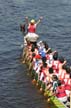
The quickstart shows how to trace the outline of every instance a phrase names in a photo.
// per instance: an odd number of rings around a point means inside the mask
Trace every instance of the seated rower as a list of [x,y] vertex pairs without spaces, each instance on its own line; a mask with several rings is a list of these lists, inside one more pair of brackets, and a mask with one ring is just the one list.
[[65,87],[62,85],[60,79],[58,82],[58,87],[56,89],[56,95],[59,100],[65,104],[67,103],[67,96],[65,91]]
[[52,50],[53,49],[49,48],[47,53],[46,56],[46,60],[47,58],[46,63],[47,63],[49,68],[53,67],[52,66],[53,58],[53,56],[56,51],[52,51]]
[[52,78],[53,81],[52,86],[53,86],[52,89],[53,87],[52,92],[53,90],[54,94],[58,86],[58,82],[59,80],[57,76],[58,75],[53,75]]
[[28,26],[27,30],[28,32],[24,38],[24,42],[26,45],[26,42],[27,44],[26,39],[36,46],[36,42],[39,37],[35,32],[36,32],[36,28],[37,26],[40,22],[42,18],[41,16],[40,18],[36,23],[34,19],[31,20],[29,24],[28,17],[26,17],[26,22]]
[[61,79],[61,82],[65,84],[64,80],[66,72],[66,64],[65,64],[59,68],[59,72],[58,77],[60,81]]
[[62,55],[61,57],[60,55],[59,60],[59,69],[62,69],[62,66],[67,64],[65,63],[67,62]]
[[53,56],[52,66],[55,74],[58,76],[59,70],[59,63],[58,56],[58,52],[55,52]]
[[65,84],[65,90],[68,97],[70,96],[71,84],[71,72],[70,74],[71,71],[69,66],[67,66],[65,76],[64,80]]

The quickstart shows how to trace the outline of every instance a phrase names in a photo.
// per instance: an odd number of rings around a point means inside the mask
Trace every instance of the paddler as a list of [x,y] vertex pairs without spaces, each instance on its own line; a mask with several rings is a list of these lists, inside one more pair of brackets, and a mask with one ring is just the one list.
[[58,83],[58,87],[56,89],[56,95],[59,100],[65,104],[67,103],[67,96],[65,90],[65,86],[61,84],[61,81],[59,79]]

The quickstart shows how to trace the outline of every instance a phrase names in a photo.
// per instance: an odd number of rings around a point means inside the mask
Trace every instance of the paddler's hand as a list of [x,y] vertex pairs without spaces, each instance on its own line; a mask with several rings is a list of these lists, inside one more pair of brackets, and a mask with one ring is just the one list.
[[41,20],[44,18],[41,16],[40,19]]
[[29,22],[28,17],[25,17],[25,19],[28,26]]
[[25,19],[28,19],[28,17],[25,17]]

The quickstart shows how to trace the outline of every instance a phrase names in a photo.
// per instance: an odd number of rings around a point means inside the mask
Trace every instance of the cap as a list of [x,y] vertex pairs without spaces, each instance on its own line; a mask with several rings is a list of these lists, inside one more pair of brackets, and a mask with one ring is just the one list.
[[33,20],[32,18],[31,23],[33,23],[34,25],[35,21],[34,18]]
[[37,59],[41,59],[41,56],[39,54],[34,57]]

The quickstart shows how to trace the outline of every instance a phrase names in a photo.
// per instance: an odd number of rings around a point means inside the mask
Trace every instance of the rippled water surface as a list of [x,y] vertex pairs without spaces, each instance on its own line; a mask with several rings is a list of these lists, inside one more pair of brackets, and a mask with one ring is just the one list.
[[41,15],[42,17],[43,15],[43,19],[42,21],[39,25],[37,29],[37,33],[40,35],[41,39],[46,40],[49,45],[49,46],[53,48],[53,50],[57,50],[59,53],[61,55],[65,57],[69,65],[71,65],[71,0],[0,0],[0,108],[48,108],[48,106],[42,95],[39,94],[37,89],[32,85],[30,77],[27,74],[27,70],[26,66],[21,64],[19,60],[20,55],[22,52],[23,36],[21,32],[20,31],[19,26],[20,24],[25,22],[25,16],[27,16],[30,18],[28,19],[35,18],[37,21]]

